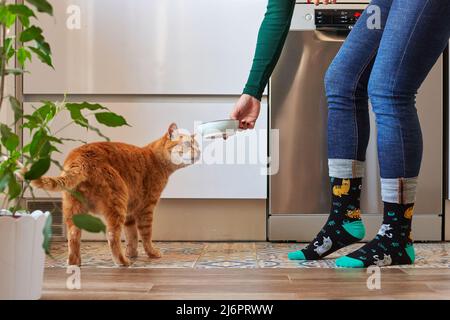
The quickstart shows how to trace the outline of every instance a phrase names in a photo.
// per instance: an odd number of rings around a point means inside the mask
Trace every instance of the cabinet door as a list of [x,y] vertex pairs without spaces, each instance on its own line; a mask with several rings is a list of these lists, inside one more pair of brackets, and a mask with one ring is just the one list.
[[[203,153],[201,161],[194,165],[178,171],[173,174],[163,194],[163,198],[246,198],[257,199],[266,198],[267,178],[264,174],[265,163],[267,152],[267,106],[263,105],[260,118],[257,123],[257,130],[242,132],[226,141],[221,139],[213,142],[201,141]],[[195,125],[202,121],[214,120],[228,117],[230,106],[229,102],[200,103],[184,102],[140,102],[136,99],[132,103],[120,102],[109,102],[101,103],[116,112],[125,116],[131,127],[113,128],[101,128],[103,133],[114,141],[120,141],[136,145],[143,146],[160,137],[166,132],[169,125],[175,120],[179,127],[193,132]],[[83,139],[91,142],[102,140],[93,132],[88,132],[84,129],[73,126],[61,132],[61,136]],[[70,150],[79,144],[69,143],[60,148],[62,154],[57,156],[61,163]],[[55,129],[62,127],[70,119],[62,117],[53,125]],[[59,175],[59,170],[54,166],[47,175]],[[36,196],[48,197],[47,193],[36,190]],[[25,106],[26,111],[30,113],[31,107],[28,102]],[[29,136],[24,132],[25,143],[30,140]],[[58,196],[57,193],[50,196]]]
[[[186,94],[240,94],[250,69],[259,26],[264,14],[267,0],[169,0],[59,0],[53,2],[55,14],[54,19],[43,15],[39,18],[53,51],[55,71],[37,62],[30,66],[31,73],[25,76],[24,89],[25,94]],[[79,9],[80,28],[72,23]]]

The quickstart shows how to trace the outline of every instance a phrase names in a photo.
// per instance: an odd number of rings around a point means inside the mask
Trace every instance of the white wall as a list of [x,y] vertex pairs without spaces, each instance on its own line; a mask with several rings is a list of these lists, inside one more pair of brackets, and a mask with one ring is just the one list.
[[[209,95],[240,94],[249,71],[252,60],[257,31],[265,10],[266,0],[126,0],[59,0],[53,2],[55,10],[55,19],[45,16],[39,17],[47,38],[52,45],[56,72],[36,63],[31,69],[31,76],[25,78],[24,91],[28,94],[61,94],[65,93],[78,94],[154,94],[175,95],[179,94],[198,95]],[[67,24],[73,26],[72,14],[68,14],[67,10],[79,7],[80,29],[68,29]]]
[[[228,118],[233,105],[242,91],[250,69],[259,26],[265,12],[266,0],[231,0],[227,1],[211,0],[60,0],[54,1],[55,17],[40,16],[46,37],[52,46],[55,70],[34,62],[24,80],[24,91],[27,101],[26,110],[38,101],[48,97],[54,99],[65,93],[74,96],[74,100],[86,100],[100,102],[126,117],[133,128],[103,129],[111,139],[139,145],[143,145],[161,136],[171,122],[177,122],[180,127],[192,130],[195,122]],[[224,164],[208,165],[197,165],[175,173],[163,195],[164,198],[257,199],[266,199],[267,179],[260,172],[262,164],[231,165]],[[99,140],[94,134],[86,135],[83,130],[69,129],[66,133],[73,137],[86,138],[90,141]],[[73,22],[71,9],[79,7],[80,29],[67,28],[67,22]],[[267,129],[267,107],[264,103],[257,129]],[[261,148],[253,152],[267,154],[266,143],[261,143]],[[77,144],[68,144],[62,150],[64,155]],[[245,139],[248,133],[231,140],[226,144]],[[60,127],[66,122],[62,118],[53,127]],[[49,173],[56,176],[59,170],[54,166]],[[237,152],[246,153],[244,144]],[[225,146],[223,140],[215,143]],[[46,196],[41,191],[37,196]],[[259,140],[266,138],[263,134]]]

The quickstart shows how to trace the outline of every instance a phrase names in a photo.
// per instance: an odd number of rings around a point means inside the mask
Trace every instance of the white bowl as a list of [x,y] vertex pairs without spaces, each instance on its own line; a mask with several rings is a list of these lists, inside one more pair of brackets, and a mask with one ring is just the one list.
[[239,129],[239,120],[228,119],[226,120],[218,120],[204,123],[200,124],[197,128],[198,133],[206,139],[224,138],[225,139],[230,136],[235,134]]

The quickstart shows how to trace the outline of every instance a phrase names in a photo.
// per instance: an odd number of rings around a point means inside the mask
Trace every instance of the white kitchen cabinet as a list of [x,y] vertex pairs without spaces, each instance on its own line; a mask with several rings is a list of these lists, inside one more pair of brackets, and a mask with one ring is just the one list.
[[[220,140],[203,144],[204,155],[210,155],[203,158],[201,163],[178,171],[172,176],[163,196],[165,198],[254,199],[266,199],[266,185],[267,177],[263,174],[265,166],[265,158],[267,150],[267,106],[264,104],[255,131],[242,132],[226,141]],[[113,111],[124,115],[132,127],[110,128],[102,127],[102,132],[113,141],[119,141],[143,146],[163,135],[171,122],[176,122],[179,127],[192,131],[196,122],[228,118],[232,104],[228,101],[204,102],[191,102],[187,101],[171,102],[155,99],[151,102],[130,98],[133,102],[117,101],[99,102]],[[87,133],[85,129],[73,126],[60,133],[64,136],[82,139],[93,142],[101,140],[94,132]],[[62,162],[64,158],[72,148],[79,144],[71,142],[60,148],[62,154],[57,157]],[[54,129],[61,127],[70,120],[61,118],[55,122]],[[47,175],[59,175],[59,169],[55,165]],[[36,197],[48,197],[48,193],[36,190]],[[31,112],[31,103],[25,103],[25,112]],[[230,151],[231,146],[235,147],[235,157],[233,162]],[[30,140],[26,130],[24,136],[25,142]],[[256,135],[256,140],[249,140],[251,135]],[[218,151],[214,153],[207,151],[214,150]],[[57,197],[57,193],[50,195]]]
[[[54,17],[40,16],[40,23],[53,50],[55,71],[37,62],[30,66],[31,73],[26,75],[24,81],[24,94],[136,94],[181,95],[214,94],[224,95],[241,93],[251,65],[258,28],[265,12],[266,0],[105,0],[59,0],[52,2],[55,12]],[[80,24],[78,29],[76,22],[78,10]]]

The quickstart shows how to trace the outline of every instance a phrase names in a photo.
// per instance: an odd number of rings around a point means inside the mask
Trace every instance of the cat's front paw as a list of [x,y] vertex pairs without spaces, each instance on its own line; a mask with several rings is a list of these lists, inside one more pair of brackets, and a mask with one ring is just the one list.
[[161,258],[162,256],[162,255],[161,251],[157,248],[153,248],[151,249],[147,252],[147,253],[150,258]]

